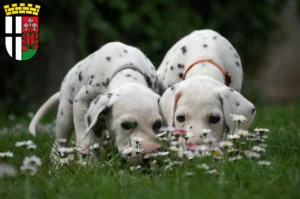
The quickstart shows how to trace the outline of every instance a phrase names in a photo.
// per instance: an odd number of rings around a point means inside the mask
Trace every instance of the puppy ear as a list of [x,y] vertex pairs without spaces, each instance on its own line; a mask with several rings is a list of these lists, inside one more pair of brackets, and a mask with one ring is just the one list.
[[116,94],[112,93],[105,93],[107,94],[102,94],[100,95],[91,102],[88,110],[85,116],[86,131],[85,132],[86,134],[94,127],[97,122],[99,117],[104,116],[105,116],[109,113],[108,112],[115,102],[117,101],[118,97]]
[[217,94],[221,101],[221,103],[223,107],[223,111],[226,124],[228,129],[227,130],[232,133],[234,126],[234,122],[232,121],[232,117],[229,116],[232,114],[236,114],[246,116],[247,120],[241,123],[241,128],[244,129],[248,129],[252,122],[254,118],[256,113],[255,106],[243,96],[238,92],[231,88],[226,87],[222,87],[215,90]]
[[180,99],[182,93],[180,88],[178,84],[176,84],[166,90],[161,97],[159,102],[159,106],[161,111],[164,122],[164,126],[165,125],[168,127],[174,127],[175,124],[174,123],[175,112],[177,107],[178,100]]

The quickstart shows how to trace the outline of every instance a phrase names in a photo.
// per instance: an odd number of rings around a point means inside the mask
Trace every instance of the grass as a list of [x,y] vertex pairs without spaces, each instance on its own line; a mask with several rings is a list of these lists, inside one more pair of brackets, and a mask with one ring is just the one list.
[[[49,159],[49,154],[52,144],[47,136],[40,132],[37,137],[33,137],[25,132],[10,132],[6,135],[0,137],[0,152],[11,151],[15,154],[13,159],[0,159],[1,162],[6,162],[20,168],[24,157],[35,154],[42,159],[43,164],[35,176],[27,177],[20,172],[15,178],[8,178],[0,180],[0,198],[41,198],[45,199],[50,198],[141,198],[172,198],[176,199],[189,198],[235,198],[239,199],[254,198],[289,198],[300,198],[300,161],[299,157],[300,151],[300,106],[295,104],[287,106],[273,106],[257,107],[258,112],[253,127],[264,127],[270,129],[267,153],[267,160],[272,161],[272,166],[265,168],[261,168],[254,162],[247,160],[242,160],[237,163],[226,163],[220,175],[207,175],[201,170],[194,168],[194,163],[188,161],[182,166],[167,172],[160,168],[152,172],[130,171],[117,164],[118,160],[113,161],[112,165],[102,165],[103,161],[96,166],[85,168],[75,165],[71,167],[73,174],[66,166],[56,170],[55,166],[51,165]],[[39,146],[33,151],[14,147],[15,142],[31,139]],[[1,117],[0,124],[10,127],[16,122],[28,124],[28,120],[25,117],[16,121],[9,121]],[[194,171],[195,175],[188,177],[183,174],[189,171]]]

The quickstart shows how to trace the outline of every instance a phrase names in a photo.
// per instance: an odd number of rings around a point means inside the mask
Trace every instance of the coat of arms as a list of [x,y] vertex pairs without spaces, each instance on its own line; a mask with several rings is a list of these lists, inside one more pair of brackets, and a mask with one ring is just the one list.
[[5,17],[5,41],[6,49],[9,55],[13,58],[20,61],[24,60],[28,60],[32,58],[36,53],[39,46],[39,20],[38,13],[39,15],[40,6],[38,5],[33,6],[32,4],[19,3],[19,5],[15,3],[16,4],[8,5],[4,6],[6,16]]

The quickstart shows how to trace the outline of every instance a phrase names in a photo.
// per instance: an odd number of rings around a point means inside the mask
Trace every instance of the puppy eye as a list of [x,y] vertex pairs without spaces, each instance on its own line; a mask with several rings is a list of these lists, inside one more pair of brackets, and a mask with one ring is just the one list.
[[131,130],[136,128],[137,127],[137,123],[136,122],[132,122],[126,121],[121,123],[121,127],[125,130]]
[[215,124],[219,122],[220,120],[220,116],[215,115],[211,115],[209,118],[209,123]]
[[183,115],[178,115],[176,118],[177,121],[181,123],[183,123],[185,120],[185,116]]
[[155,121],[155,122],[152,127],[152,128],[154,132],[158,132],[159,130],[162,126],[162,122],[159,120]]

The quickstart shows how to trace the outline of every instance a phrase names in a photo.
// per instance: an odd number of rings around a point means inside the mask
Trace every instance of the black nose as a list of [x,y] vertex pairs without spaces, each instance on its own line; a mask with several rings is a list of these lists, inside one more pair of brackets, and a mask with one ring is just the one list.
[[256,108],[253,108],[252,110],[252,114],[254,114],[256,110]]

